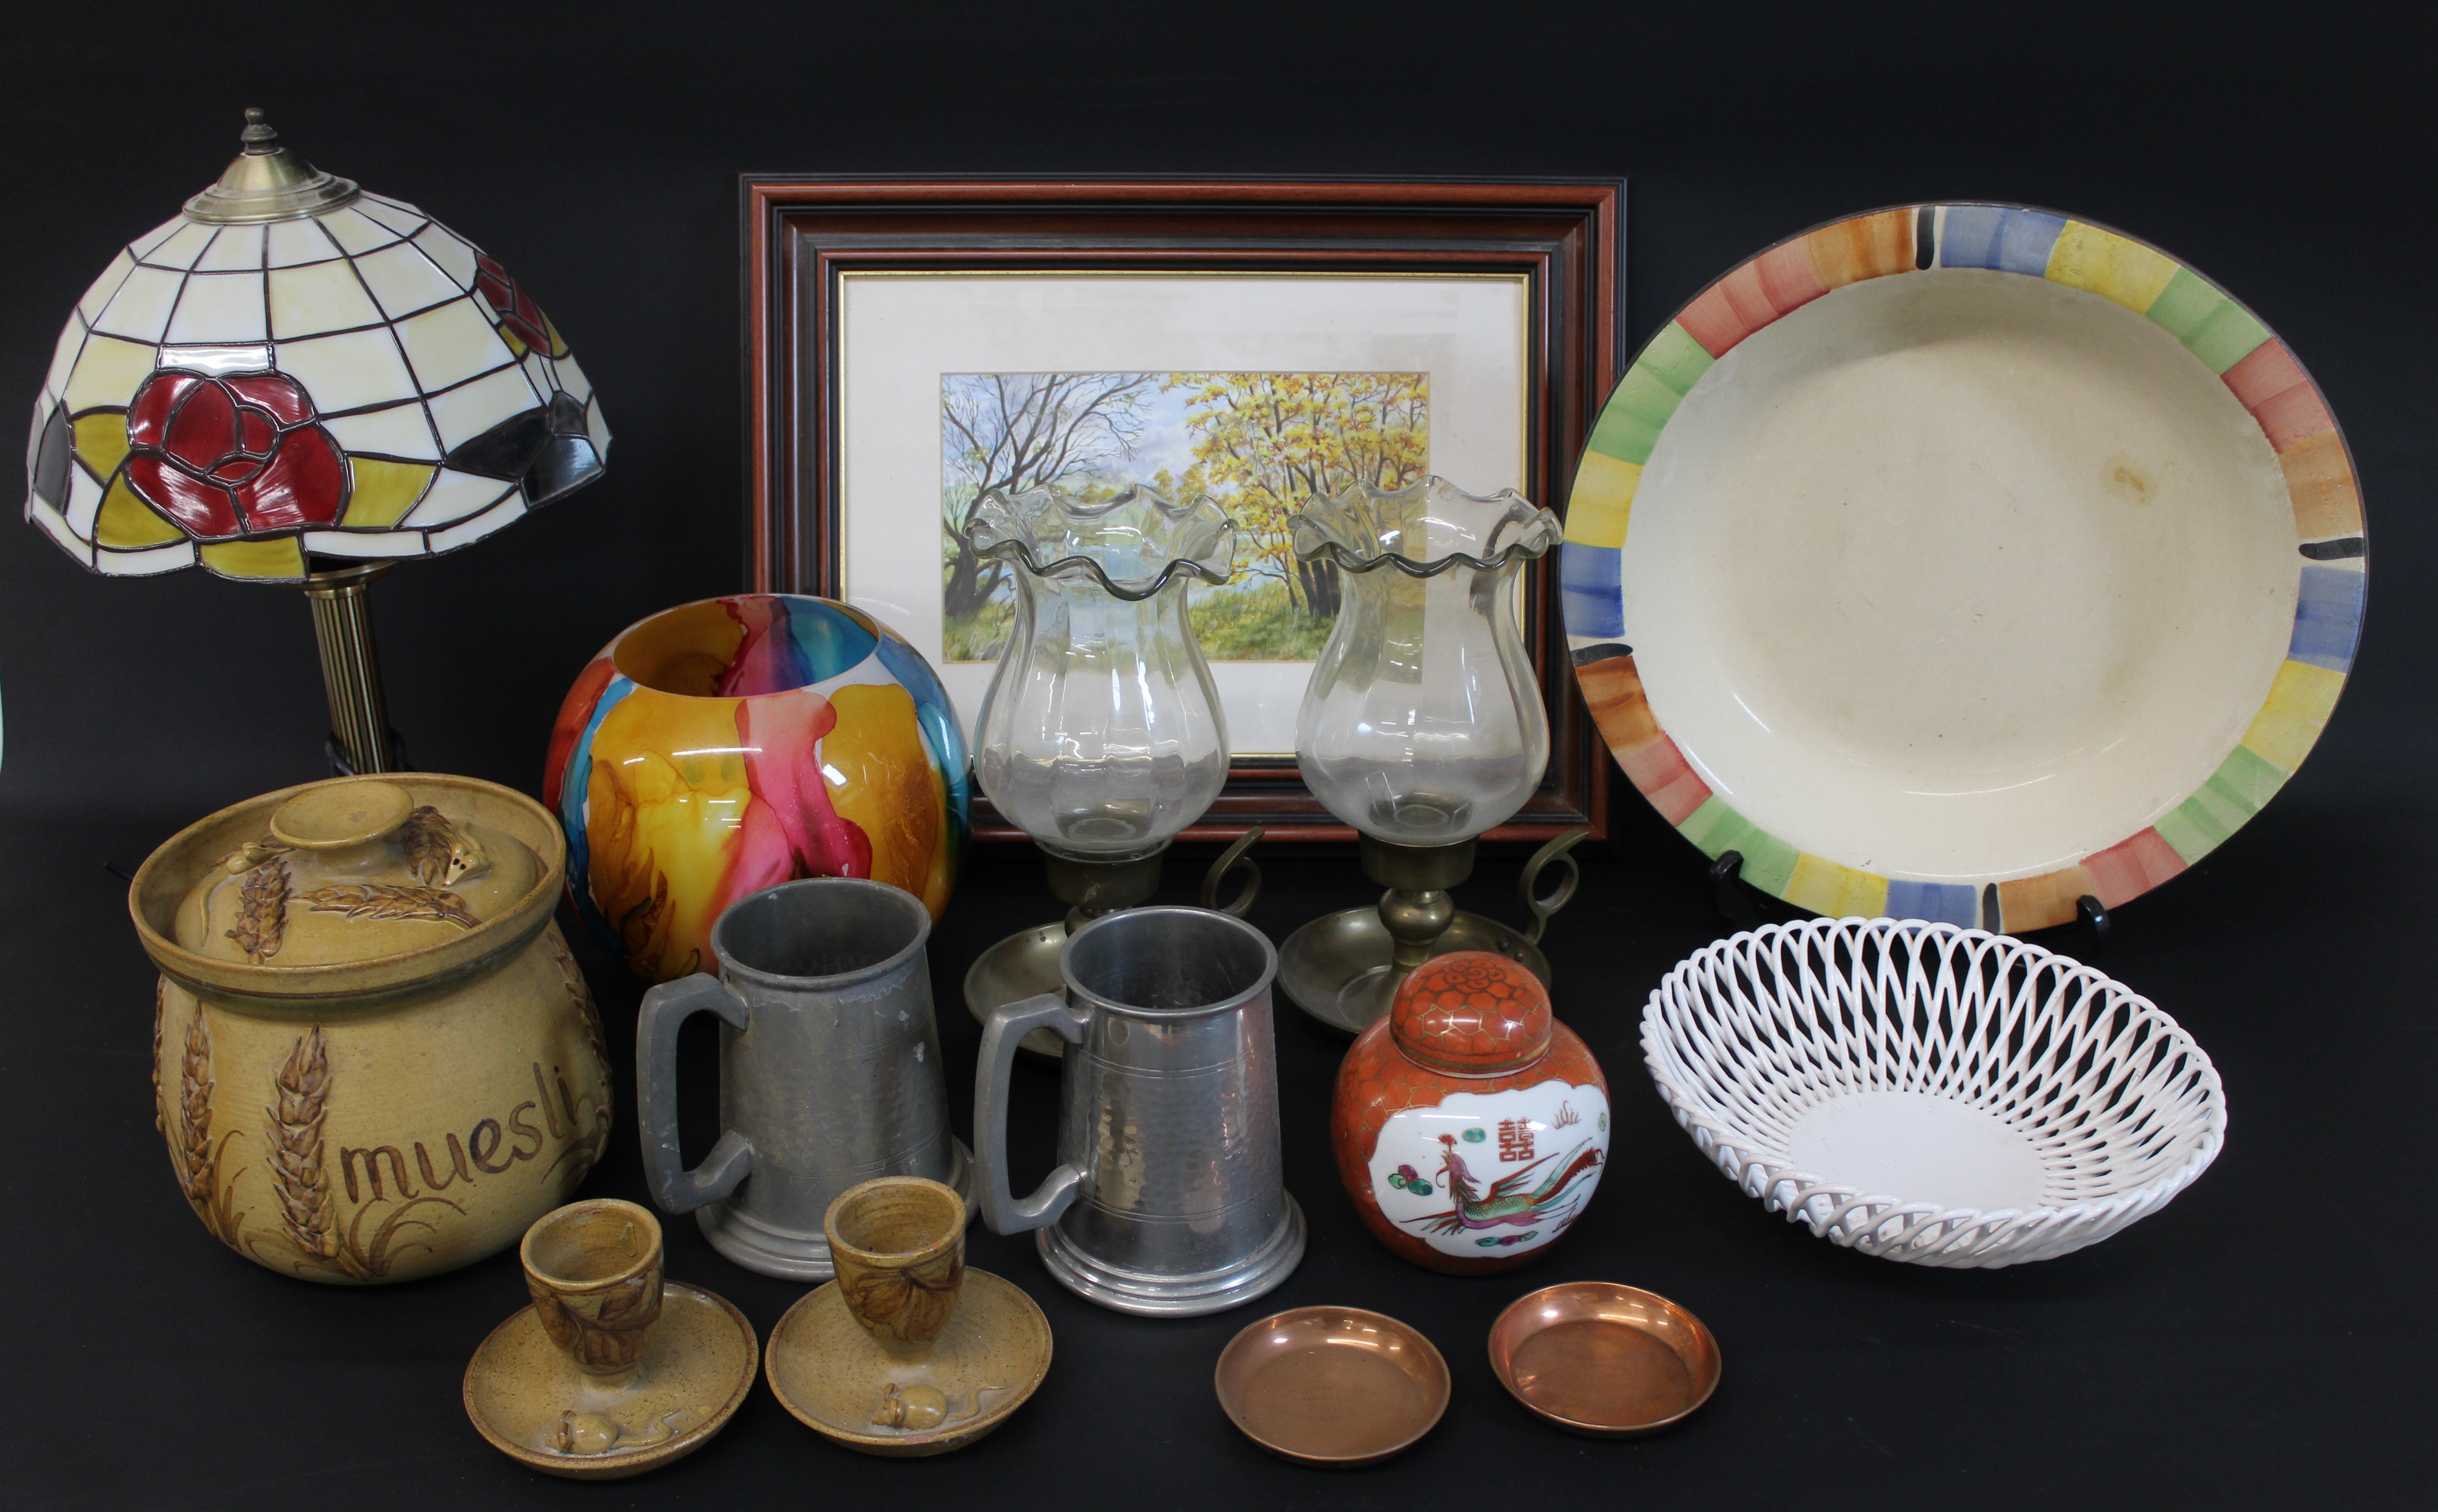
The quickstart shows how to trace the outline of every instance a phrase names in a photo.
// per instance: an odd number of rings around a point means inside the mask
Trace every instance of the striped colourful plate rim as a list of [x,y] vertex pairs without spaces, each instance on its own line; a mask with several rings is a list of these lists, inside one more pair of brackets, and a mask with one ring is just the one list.
[[[2198,273],[2139,238],[2051,210],[1988,203],[1937,203],[1882,209],[1825,224],[1779,242],[1711,284],[1644,346],[1608,400],[1581,458],[1567,508],[1559,576],[1573,663],[1590,712],[1624,773],[1662,816],[1708,856],[1740,851],[1745,882],[1819,915],[1918,918],[2016,933],[2072,922],[2086,894],[2112,908],[2181,873],[2224,842],[2297,771],[2329,717],[2355,657],[2365,599],[2366,537],[2359,491],[2348,448],[2323,395],[2291,351],[2248,308]],[[1650,709],[1626,635],[1619,579],[1633,501],[1643,468],[1676,407],[1706,370],[1745,338],[1813,300],[1848,284],[1937,268],[1988,270],[2039,277],[2111,300],[2160,325],[2217,375],[2263,430],[2287,481],[2303,564],[2294,627],[2286,658],[2256,717],[2207,782],[2140,831],[2052,873],[1979,885],[1883,876],[1807,853],[1758,828],[1709,789]]]

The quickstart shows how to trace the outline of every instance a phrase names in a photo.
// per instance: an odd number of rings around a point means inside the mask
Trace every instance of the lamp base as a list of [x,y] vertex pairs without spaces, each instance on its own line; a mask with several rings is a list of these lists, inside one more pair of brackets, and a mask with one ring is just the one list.
[[[1296,930],[1281,946],[1278,983],[1291,1000],[1312,1019],[1333,1032],[1354,1037],[1387,1012],[1407,970],[1395,961],[1397,941],[1383,922],[1379,906],[1362,906],[1316,919]],[[1547,986],[1552,974],[1545,955],[1519,932],[1484,916],[1458,911],[1429,946],[1431,956],[1461,951],[1487,951],[1515,959]]]

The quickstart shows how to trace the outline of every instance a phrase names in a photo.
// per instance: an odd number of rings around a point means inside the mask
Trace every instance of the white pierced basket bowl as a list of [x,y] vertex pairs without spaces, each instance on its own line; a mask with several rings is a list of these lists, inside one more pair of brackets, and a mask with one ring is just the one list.
[[1651,994],[1641,1027],[1646,1064],[1680,1124],[1745,1192],[1836,1243],[1890,1259],[1945,1267],[1995,1267],[2058,1257],[2107,1238],[2164,1205],[2207,1169],[2221,1149],[2227,1117],[2219,1078],[2205,1053],[2165,1012],[2102,974],[2036,945],[1975,929],[1917,921],[1813,919],[1739,934],[1688,957]]

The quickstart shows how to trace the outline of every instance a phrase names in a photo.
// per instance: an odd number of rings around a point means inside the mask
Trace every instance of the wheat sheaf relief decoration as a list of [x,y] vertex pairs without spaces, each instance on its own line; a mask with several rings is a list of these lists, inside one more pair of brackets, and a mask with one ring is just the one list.
[[[610,1070],[603,1024],[590,988],[568,946],[553,924],[542,937],[558,970],[579,1021],[604,1089],[610,1084]],[[574,1181],[580,1182],[597,1161],[613,1125],[606,1097],[602,1104],[593,1111],[593,1127],[587,1133],[574,1136],[553,1163],[553,1169],[562,1161],[574,1165]],[[571,1123],[575,1122],[575,1107],[567,1106]]]
[[[271,853],[245,873],[239,887],[238,909],[235,925],[224,934],[236,942],[253,964],[261,965],[277,953],[283,941],[291,880],[289,864]],[[249,853],[239,852],[238,859]]]
[[445,922],[470,929],[482,923],[468,909],[464,899],[455,892],[433,887],[378,884],[335,884],[309,889],[295,895],[313,911],[339,913],[349,920]]
[[375,1280],[385,1276],[404,1251],[431,1246],[419,1240],[400,1245],[399,1238],[408,1228],[435,1232],[433,1223],[411,1216],[428,1203],[464,1214],[465,1208],[447,1199],[425,1195],[404,1201],[384,1217],[367,1241],[361,1231],[380,1202],[361,1205],[343,1228],[327,1172],[324,1126],[331,1086],[327,1043],[318,1025],[298,1039],[274,1078],[274,1103],[265,1109],[270,1170],[287,1239],[310,1261],[333,1267],[355,1280]]
[[211,1103],[214,1087],[208,1026],[200,1007],[189,1020],[184,1042],[174,1129],[169,1126],[169,1109],[161,1094],[160,1072],[167,990],[165,982],[156,985],[155,1053],[156,1123],[165,1136],[181,1190],[209,1232],[233,1249],[243,1250],[241,1239],[244,1212],[235,1208],[236,1189],[244,1170],[232,1173],[224,1187],[220,1179],[226,1145],[238,1134],[234,1129],[213,1138]]
[[221,868],[233,875],[240,874],[272,857],[290,853],[293,848],[274,836],[266,835],[258,839],[245,843],[221,859]]
[[604,1029],[596,1005],[584,977],[569,948],[555,928],[545,931],[544,938],[551,955],[559,971],[598,1067],[606,1080],[610,1071]]
[[440,888],[453,888],[458,882],[486,872],[490,865],[486,853],[472,836],[455,827],[436,807],[424,805],[414,808],[399,834],[407,854],[408,871],[424,885]]
[[166,1011],[167,978],[156,978],[156,1010],[152,1031],[152,1080],[155,1098],[155,1131],[167,1137],[166,1105],[163,1098],[161,1073]]

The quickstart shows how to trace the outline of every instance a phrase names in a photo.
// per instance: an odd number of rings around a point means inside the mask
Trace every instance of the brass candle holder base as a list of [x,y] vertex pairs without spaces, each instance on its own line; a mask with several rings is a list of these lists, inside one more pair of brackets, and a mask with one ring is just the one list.
[[[1071,906],[1064,919],[1010,935],[984,951],[968,971],[963,994],[975,1019],[986,1020],[994,1007],[1044,993],[1064,992],[1058,958],[1069,934],[1103,914],[1140,905],[1157,893],[1167,841],[1146,855],[1120,860],[1086,860],[1043,851],[1050,891]],[[1228,849],[1205,874],[1200,892],[1201,905],[1242,917],[1260,891],[1261,870],[1246,854],[1265,832],[1255,827]],[[1021,1048],[1054,1060],[1062,1054],[1064,1042],[1046,1029],[1036,1029],[1020,1041]],[[1228,873],[1241,869],[1247,880],[1237,897],[1222,906],[1215,898]]]
[[[1487,951],[1516,960],[1546,985],[1551,970],[1538,944],[1547,920],[1569,901],[1581,877],[1569,851],[1590,833],[1580,826],[1554,837],[1527,862],[1518,888],[1533,922],[1521,932],[1483,916],[1457,910],[1449,892],[1472,874],[1476,843],[1470,839],[1444,846],[1408,847],[1362,836],[1361,856],[1366,876],[1387,888],[1376,905],[1345,910],[1310,922],[1289,937],[1280,951],[1279,983],[1298,1007],[1328,1029],[1355,1036],[1387,1012],[1407,973],[1433,957],[1461,951]],[[1554,863],[1564,866],[1564,880],[1545,897],[1536,888],[1541,874]]]
[[[1086,859],[1044,851],[1045,870],[1051,892],[1070,907],[1064,919],[1016,933],[992,945],[976,961],[965,978],[964,993],[969,1010],[978,1020],[986,1019],[994,1007],[1045,993],[1064,991],[1057,962],[1068,935],[1094,918],[1148,901],[1157,890],[1167,841],[1145,855],[1121,859]],[[1021,1042],[1023,1048],[1054,1058],[1061,1053],[1062,1042],[1048,1031],[1036,1029]]]

